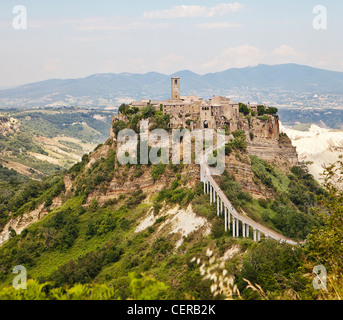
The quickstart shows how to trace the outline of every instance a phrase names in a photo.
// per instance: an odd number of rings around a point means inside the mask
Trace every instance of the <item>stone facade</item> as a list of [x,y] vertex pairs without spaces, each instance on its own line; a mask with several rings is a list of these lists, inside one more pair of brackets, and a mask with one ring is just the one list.
[[152,104],[158,111],[162,106],[163,114],[170,114],[170,128],[179,128],[181,127],[193,129],[203,129],[210,128],[214,129],[221,128],[225,126],[231,131],[237,130],[237,125],[239,118],[239,107],[238,103],[231,102],[229,98],[218,96],[213,97],[207,101],[194,95],[187,96],[185,97],[180,95],[180,77],[173,77],[171,80],[171,99],[163,101],[152,101],[144,100],[131,103],[131,106],[140,108]]

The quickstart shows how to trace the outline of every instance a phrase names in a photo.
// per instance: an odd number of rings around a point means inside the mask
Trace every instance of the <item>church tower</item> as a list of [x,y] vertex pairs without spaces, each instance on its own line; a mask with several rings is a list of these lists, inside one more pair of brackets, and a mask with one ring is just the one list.
[[180,100],[180,78],[175,76],[170,80],[172,81],[171,85],[172,93],[171,99],[174,100]]

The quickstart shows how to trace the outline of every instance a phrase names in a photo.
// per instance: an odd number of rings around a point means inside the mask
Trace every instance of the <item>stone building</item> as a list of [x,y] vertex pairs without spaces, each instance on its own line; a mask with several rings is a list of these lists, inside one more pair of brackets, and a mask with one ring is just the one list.
[[194,129],[198,128],[202,129],[211,128],[216,129],[226,127],[231,131],[237,130],[237,125],[239,118],[239,107],[238,103],[231,102],[229,98],[218,96],[213,96],[208,102],[194,95],[185,96],[181,96],[180,83],[180,78],[175,76],[171,78],[171,99],[163,101],[157,101],[143,100],[139,102],[132,102],[131,106],[140,108],[148,105],[149,104],[153,106],[159,111],[162,107],[163,114],[167,114],[170,115],[170,128],[179,128],[181,127]]

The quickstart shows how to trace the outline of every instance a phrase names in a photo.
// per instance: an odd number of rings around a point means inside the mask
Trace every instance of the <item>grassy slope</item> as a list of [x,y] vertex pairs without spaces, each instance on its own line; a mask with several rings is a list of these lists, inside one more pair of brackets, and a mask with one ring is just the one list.
[[[229,233],[224,234],[223,219],[216,217],[215,206],[210,206],[209,195],[203,195],[201,184],[191,190],[184,187],[177,178],[170,188],[158,194],[150,205],[141,203],[144,197],[141,193],[131,194],[100,209],[94,200],[89,208],[80,209],[85,197],[84,193],[100,186],[90,185],[85,189],[82,184],[95,179],[91,175],[105,174],[112,162],[105,160],[96,162],[93,169],[86,171],[81,178],[82,167],[89,161],[86,156],[83,162],[71,169],[74,175],[81,177],[78,195],[71,196],[63,205],[34,225],[21,235],[14,237],[0,248],[1,271],[0,276],[2,285],[10,283],[12,278],[11,271],[15,264],[27,264],[29,276],[42,281],[61,281],[61,276],[67,286],[79,281],[104,283],[117,289],[121,297],[128,297],[127,287],[129,282],[128,272],[148,273],[172,288],[164,298],[183,299],[189,297],[208,299],[212,297],[209,290],[210,282],[202,280],[198,267],[189,261],[195,256],[203,258],[209,246],[220,256],[234,244],[238,245],[239,252],[250,252],[257,245],[248,239],[232,239]],[[227,184],[222,188],[237,205],[259,220],[280,231],[275,224],[275,217],[279,212],[277,207],[292,206],[296,213],[302,212],[291,204],[290,196],[287,191],[292,179],[303,186],[305,180],[295,176],[286,176],[276,168],[270,166],[257,158],[252,158],[252,168],[261,181],[269,186],[278,197],[284,196],[283,200],[265,203],[255,200],[243,193],[235,181],[225,174],[223,178]],[[174,250],[174,238],[167,236],[160,237],[156,236],[158,224],[163,222],[163,219],[154,226],[139,233],[134,232],[139,219],[143,217],[152,205],[162,207],[164,202],[172,206],[179,204],[185,206],[192,202],[194,212],[207,218],[212,223],[212,234],[204,237],[199,234],[190,235],[178,250]],[[241,255],[226,262],[226,268],[233,274],[238,275],[245,255]],[[34,204],[45,201],[54,188],[55,183],[43,192],[38,193],[39,198],[27,201],[24,206],[26,210]],[[64,217],[75,217],[76,222],[69,225],[67,221],[57,228],[55,218],[61,212],[67,212]],[[108,246],[119,256],[115,260],[108,260],[103,254]],[[72,279],[76,269],[84,273],[78,280]],[[90,224],[103,231],[90,233]],[[286,235],[299,230],[287,229],[281,231]],[[60,247],[61,241],[68,241],[69,247]],[[17,212],[25,212],[22,208]],[[76,266],[74,271],[72,261]],[[108,156],[113,158],[113,153]]]

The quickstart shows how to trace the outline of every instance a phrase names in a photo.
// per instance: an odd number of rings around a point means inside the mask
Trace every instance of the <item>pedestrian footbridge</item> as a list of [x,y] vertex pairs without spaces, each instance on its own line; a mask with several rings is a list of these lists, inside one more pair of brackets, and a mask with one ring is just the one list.
[[217,206],[217,215],[224,217],[225,232],[232,230],[232,237],[241,237],[247,238],[252,237],[253,240],[257,242],[261,240],[261,233],[266,238],[271,238],[281,242],[285,242],[294,245],[299,245],[299,243],[292,240],[256,222],[248,217],[238,213],[224,193],[209,173],[210,171],[207,165],[202,164],[200,168],[201,180],[203,183],[205,194],[210,194],[210,203]]

